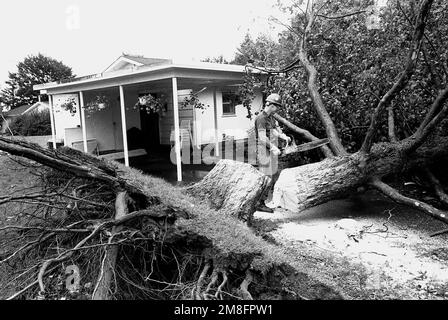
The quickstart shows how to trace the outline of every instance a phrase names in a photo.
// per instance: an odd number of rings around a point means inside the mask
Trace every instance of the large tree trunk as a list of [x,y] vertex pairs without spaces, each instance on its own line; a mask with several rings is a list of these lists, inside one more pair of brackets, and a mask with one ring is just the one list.
[[328,159],[312,164],[283,170],[274,188],[274,203],[293,212],[297,212],[355,192],[358,187],[368,184],[372,177],[381,177],[400,172],[429,163],[438,157],[446,156],[448,152],[448,137],[439,137],[426,143],[415,152],[411,154],[404,152],[407,145],[407,140],[400,143],[386,143],[376,144],[368,155],[360,152],[347,156]]
[[[311,164],[282,170],[274,189],[274,203],[279,207],[298,213],[303,210],[320,204],[352,194],[360,187],[370,185],[371,178],[379,178],[429,164],[438,158],[448,156],[448,137],[437,137],[427,142],[416,151],[409,154],[405,151],[412,140],[405,140],[398,143],[384,143],[376,144],[368,154],[360,152],[349,155],[330,158]],[[213,208],[233,214],[244,220],[249,220],[254,211],[254,206],[266,187],[269,178],[263,175],[247,164],[230,160],[223,160],[199,183],[187,189],[191,194],[200,199],[206,199]]]

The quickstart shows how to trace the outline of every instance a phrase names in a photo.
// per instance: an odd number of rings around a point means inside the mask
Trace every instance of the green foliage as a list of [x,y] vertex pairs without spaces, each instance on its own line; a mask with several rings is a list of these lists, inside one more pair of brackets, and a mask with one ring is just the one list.
[[241,65],[252,64],[261,67],[278,67],[281,63],[278,58],[282,55],[283,48],[279,44],[269,37],[265,35],[261,35],[254,41],[250,35],[246,35],[246,36],[239,48],[232,63]]
[[[318,72],[317,83],[325,105],[347,149],[354,152],[360,147],[369,124],[371,115],[379,100],[390,88],[402,70],[408,53],[412,36],[412,22],[418,9],[418,3],[414,1],[403,2],[389,1],[387,6],[376,13],[380,19],[378,28],[372,28],[369,24],[373,1],[338,1],[327,2],[319,14],[326,16],[335,16],[351,12],[362,11],[367,12],[340,19],[331,19],[317,18],[307,44],[309,59],[315,66]],[[407,88],[393,101],[397,135],[401,139],[412,134],[421,121],[439,90],[447,82],[448,42],[448,3],[439,0],[434,3],[429,19],[424,42],[416,71]],[[286,106],[281,112],[287,119],[321,137],[325,136],[325,131],[315,112],[307,87],[307,76],[300,64],[295,69],[279,75],[273,74],[264,89],[265,92],[278,91],[283,97]],[[238,62],[249,62],[250,57],[254,65],[277,69],[284,67],[297,60],[301,29],[305,22],[303,14],[296,8],[288,7],[295,15],[291,21],[290,28],[279,35],[279,39],[272,45],[266,46],[266,38],[260,37],[254,41],[247,37],[241,46],[240,51],[236,56]],[[387,114],[384,114],[377,137],[378,141],[387,141]],[[322,2],[318,2],[315,6],[320,7]]]
[[223,55],[220,55],[216,57],[208,57],[201,60],[201,62],[217,63],[222,64],[230,64],[231,62],[225,59]]
[[73,98],[68,98],[59,106],[63,109],[70,112],[71,116],[72,115],[76,114],[77,110],[77,104],[75,99]]
[[149,114],[154,112],[155,113],[163,112],[164,110],[165,103],[163,98],[158,98],[150,94],[146,94],[148,95],[141,96],[137,102],[134,106],[134,109],[137,109],[144,110]]
[[32,105],[38,101],[38,93],[33,90],[33,86],[37,84],[46,83],[74,77],[72,69],[61,62],[41,54],[35,55],[37,56],[30,55],[17,65],[17,72],[9,72],[9,81],[6,81],[6,88],[0,92],[0,101],[10,107],[15,108],[24,105]]
[[198,93],[196,92],[191,92],[181,103],[181,107],[184,108],[189,108],[187,107],[192,106],[196,109],[204,110],[208,108],[210,106],[201,102],[198,96]]
[[17,118],[10,123],[10,128],[14,135],[25,136],[38,136],[51,135],[51,125],[50,114],[49,110],[45,110],[40,112],[36,111],[30,112],[24,115]]
[[84,108],[88,116],[96,112],[105,110],[106,109],[110,106],[110,102],[107,96],[103,95],[97,95],[93,100],[88,102],[85,106]]
[[247,117],[248,119],[252,119],[253,115],[252,113],[251,104],[255,97],[255,94],[254,89],[256,85],[257,80],[255,76],[253,76],[249,69],[244,77],[244,83],[239,87],[238,94],[242,101],[241,101],[243,106],[247,109],[248,113]]

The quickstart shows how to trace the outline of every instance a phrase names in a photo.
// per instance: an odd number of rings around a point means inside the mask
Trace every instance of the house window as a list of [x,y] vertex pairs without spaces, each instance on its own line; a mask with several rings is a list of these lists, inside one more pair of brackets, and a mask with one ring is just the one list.
[[223,92],[222,95],[223,112],[223,116],[235,116],[236,114],[235,109],[237,104],[238,106],[239,102],[239,98],[238,95],[234,92]]

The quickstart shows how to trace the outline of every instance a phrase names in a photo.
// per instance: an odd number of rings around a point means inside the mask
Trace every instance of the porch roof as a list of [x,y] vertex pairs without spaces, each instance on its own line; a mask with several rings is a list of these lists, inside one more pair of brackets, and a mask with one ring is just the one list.
[[[173,78],[186,79],[190,83],[211,85],[214,83],[240,83],[242,80],[242,76],[246,71],[246,67],[239,65],[208,63],[203,62],[199,63],[182,64],[169,61],[162,64],[142,66],[134,69],[100,73],[92,75],[43,84],[35,85],[34,90],[38,91],[42,94],[57,94],[100,89],[137,84]],[[260,73],[260,71],[254,69],[250,71],[256,73]]]

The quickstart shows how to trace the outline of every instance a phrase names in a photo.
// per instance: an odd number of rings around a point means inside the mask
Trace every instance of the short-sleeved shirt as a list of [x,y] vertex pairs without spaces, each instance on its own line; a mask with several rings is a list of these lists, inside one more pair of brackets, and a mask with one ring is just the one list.
[[278,125],[275,119],[270,115],[269,115],[264,111],[263,111],[256,117],[255,122],[255,131],[257,142],[258,144],[259,140],[259,130],[265,130],[266,135],[267,137],[270,141],[274,141],[273,137],[271,135],[272,130],[277,128],[279,126]]
[[273,157],[269,149],[265,144],[260,142],[259,137],[259,130],[265,130],[266,135],[269,140],[273,145],[277,146],[278,144],[277,140],[272,134],[271,136],[272,131],[278,127],[277,121],[271,116],[270,116],[263,111],[256,117],[255,122],[255,133],[257,141],[257,161],[259,170],[266,175],[271,176],[275,174],[278,170],[278,161],[276,157]]

